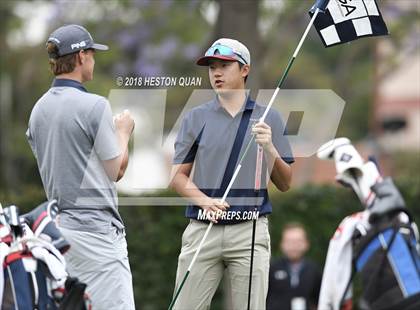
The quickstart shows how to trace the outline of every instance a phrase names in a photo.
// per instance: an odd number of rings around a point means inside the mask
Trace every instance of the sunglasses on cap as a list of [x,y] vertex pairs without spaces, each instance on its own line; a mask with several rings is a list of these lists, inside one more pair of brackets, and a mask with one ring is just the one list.
[[[217,44],[208,49],[205,54],[206,58],[208,56],[217,56],[217,55],[230,57],[234,57],[239,61],[244,64],[247,64],[247,61],[243,58],[241,54],[236,52],[231,48],[223,45]],[[236,58],[239,57],[239,59]]]

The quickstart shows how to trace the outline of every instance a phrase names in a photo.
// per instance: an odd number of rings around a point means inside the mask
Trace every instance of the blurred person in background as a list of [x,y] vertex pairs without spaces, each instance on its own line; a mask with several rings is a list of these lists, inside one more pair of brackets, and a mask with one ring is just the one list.
[[274,261],[271,263],[269,275],[269,286],[267,300],[267,310],[305,310],[316,309],[320,288],[322,274],[318,266],[310,260],[304,257],[310,246],[304,226],[299,223],[292,222],[285,225],[283,229],[281,241],[279,245],[284,257]]
[[127,110],[113,118],[110,105],[106,98],[88,92],[82,83],[92,80],[95,62],[94,56],[96,50],[108,50],[107,46],[95,43],[87,30],[79,25],[66,25],[55,30],[47,39],[47,49],[51,70],[55,77],[50,89],[37,101],[31,113],[27,134],[28,141],[36,158],[40,174],[48,200],[57,199],[59,209],[59,229],[71,246],[65,257],[69,274],[87,284],[86,292],[90,295],[93,309],[108,310],[114,309],[131,310],[135,308],[134,303],[131,272],[129,264],[124,225],[118,210],[117,193],[115,183],[123,177],[128,164],[128,143],[134,127],[134,120]]

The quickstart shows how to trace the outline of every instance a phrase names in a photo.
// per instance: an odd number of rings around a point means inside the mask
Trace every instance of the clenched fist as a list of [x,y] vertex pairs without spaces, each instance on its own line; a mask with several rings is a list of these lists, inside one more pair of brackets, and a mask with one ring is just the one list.
[[135,123],[129,110],[124,110],[123,113],[117,114],[114,118],[114,123],[117,131],[120,132],[124,133],[130,136],[132,133],[134,129]]

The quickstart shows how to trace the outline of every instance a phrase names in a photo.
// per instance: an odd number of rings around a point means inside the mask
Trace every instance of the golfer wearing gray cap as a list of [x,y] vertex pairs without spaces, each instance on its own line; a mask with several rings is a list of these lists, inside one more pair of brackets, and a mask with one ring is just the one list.
[[128,111],[113,117],[109,103],[106,98],[90,93],[85,88],[82,83],[92,80],[95,62],[94,55],[96,50],[108,50],[107,46],[95,43],[88,31],[79,25],[66,25],[55,30],[47,39],[47,49],[50,66],[55,78],[50,89],[37,101],[30,116],[27,137],[36,159],[46,194],[49,200],[57,199],[60,211],[59,220],[59,228],[72,247],[65,255],[69,274],[80,279],[87,284],[87,292],[91,297],[93,309],[116,309],[127,310],[134,309],[133,289],[123,222],[118,211],[115,182],[122,178],[128,163],[128,155],[127,146],[134,127],[134,121]]
[[[236,40],[224,38],[216,41],[196,63],[202,66],[208,66],[208,72],[211,85],[216,94],[215,98],[191,110],[185,115],[175,143],[175,149],[172,186],[181,196],[188,198],[191,203],[187,206],[186,213],[189,223],[182,236],[182,246],[178,261],[174,298],[171,303],[171,309],[182,310],[199,310],[210,309],[211,300],[223,276],[227,277],[230,309],[244,309],[261,310],[265,309],[268,281],[270,254],[270,240],[267,215],[272,211],[265,182],[256,189],[256,183],[270,178],[279,190],[286,191],[290,187],[292,157],[289,143],[283,134],[284,130],[280,116],[275,110],[270,110],[264,122],[252,123],[263,115],[265,108],[249,98],[244,84],[250,71],[251,56],[245,45]],[[220,200],[230,184],[239,161],[253,135],[256,139],[252,144],[225,202]],[[208,226],[209,220],[214,223],[191,270],[190,265]],[[255,251],[252,275],[252,289],[249,295],[252,240],[253,230],[255,234]],[[264,158],[261,173],[257,173],[257,149],[263,149]],[[254,227],[252,219],[256,219],[256,231]],[[200,215],[208,214],[207,220]]]

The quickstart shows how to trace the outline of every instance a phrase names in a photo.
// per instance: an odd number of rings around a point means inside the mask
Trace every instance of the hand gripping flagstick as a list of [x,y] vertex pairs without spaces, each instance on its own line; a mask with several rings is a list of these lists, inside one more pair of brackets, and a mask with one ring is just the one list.
[[[274,101],[286,78],[290,69],[292,66],[306,38],[308,33],[312,26],[317,16],[320,11],[324,11],[329,1],[330,0],[318,0],[315,6],[316,8],[308,25],[293,55],[289,61],[287,66],[282,76],[278,85],[267,106],[263,115],[259,121],[263,123],[267,115],[274,102]],[[173,309],[174,305],[190,273],[193,266],[210,231],[213,225],[213,222],[210,222],[201,241],[183,278],[179,286],[176,291],[172,300],[169,306],[169,310]],[[243,159],[245,158],[255,138],[252,138],[249,142],[243,154],[240,159],[237,167],[228,186],[225,191],[221,201],[222,205],[224,203],[229,193],[242,166]],[[248,310],[250,306],[250,302],[248,297]],[[249,285],[251,287],[251,281]]]

